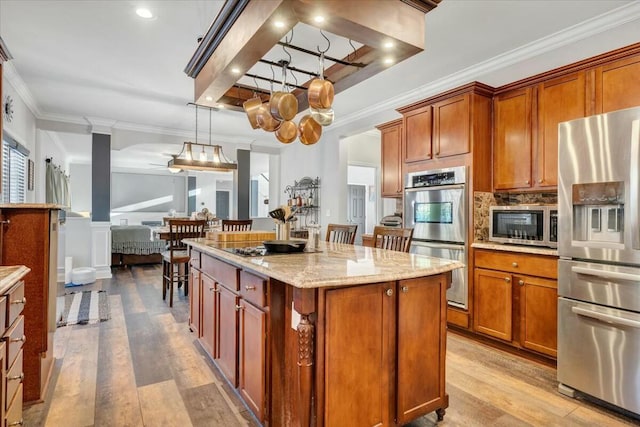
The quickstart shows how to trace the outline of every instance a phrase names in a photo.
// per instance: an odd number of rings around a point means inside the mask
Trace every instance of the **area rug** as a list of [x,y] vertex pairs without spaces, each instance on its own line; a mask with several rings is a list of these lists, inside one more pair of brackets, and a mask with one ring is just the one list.
[[87,291],[71,293],[58,297],[57,303],[59,308],[64,307],[61,314],[57,317],[57,327],[76,324],[90,324],[105,321],[110,319],[110,309],[108,299],[108,293],[103,290],[99,291]]

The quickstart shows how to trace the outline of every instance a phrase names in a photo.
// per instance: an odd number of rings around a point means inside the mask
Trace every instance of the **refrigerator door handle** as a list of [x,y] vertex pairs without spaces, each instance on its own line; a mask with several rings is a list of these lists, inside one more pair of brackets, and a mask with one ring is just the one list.
[[638,182],[640,178],[640,120],[634,120],[632,124],[631,154],[630,165],[630,198],[629,202],[631,219],[631,241],[632,248],[637,250],[640,249],[640,215],[638,207],[638,203],[640,202],[640,195]]
[[640,321],[633,320],[620,317],[597,312],[576,306],[571,307],[572,312],[579,315],[592,318],[603,322],[613,324],[632,327],[635,328],[640,328]]
[[572,266],[571,269],[573,273],[594,276],[599,277],[605,279],[613,279],[629,281],[640,282],[640,275],[622,272],[609,271],[577,266]]

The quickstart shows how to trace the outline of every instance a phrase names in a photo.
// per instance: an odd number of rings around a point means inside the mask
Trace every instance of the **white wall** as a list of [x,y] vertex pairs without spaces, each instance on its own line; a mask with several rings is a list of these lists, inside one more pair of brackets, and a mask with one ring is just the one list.
[[377,216],[377,202],[379,199],[376,195],[376,168],[372,167],[356,166],[348,165],[348,185],[364,185],[366,190],[365,199],[365,229],[362,233],[369,233],[373,232],[373,227],[379,222]]
[[69,168],[70,172],[71,210],[75,212],[91,212],[92,204],[92,168],[90,164],[71,163]]

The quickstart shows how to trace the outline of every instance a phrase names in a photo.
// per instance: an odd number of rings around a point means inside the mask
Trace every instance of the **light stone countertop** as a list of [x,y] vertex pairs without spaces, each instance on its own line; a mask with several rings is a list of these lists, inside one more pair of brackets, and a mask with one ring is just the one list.
[[519,245],[506,244],[491,242],[474,242],[470,247],[481,249],[488,249],[493,250],[514,252],[553,256],[558,256],[558,252],[557,249],[542,247]]
[[[361,246],[326,242],[322,241],[319,246],[320,252],[271,255],[255,257],[245,257],[222,250],[226,246],[213,240],[199,239],[184,239],[185,243],[214,257],[278,280],[299,288],[313,288],[333,286],[348,286],[429,276],[464,267],[462,262]],[[256,246],[262,242],[244,242],[246,246]]]
[[19,280],[23,278],[25,275],[31,271],[31,269],[25,266],[20,265],[18,266],[0,266],[0,295],[4,294],[7,291]]
[[6,204],[0,204],[0,209],[62,209],[63,206],[57,204],[47,203],[8,203]]

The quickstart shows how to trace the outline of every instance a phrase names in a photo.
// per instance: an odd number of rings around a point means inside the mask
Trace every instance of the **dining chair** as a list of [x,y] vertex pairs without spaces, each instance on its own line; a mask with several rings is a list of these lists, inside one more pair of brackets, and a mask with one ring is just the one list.
[[404,252],[409,252],[413,233],[413,228],[401,228],[378,226],[375,225],[373,235],[374,246],[378,248]]
[[345,243],[350,244],[354,244],[357,230],[357,224],[353,225],[332,224],[328,224],[327,229],[325,241],[330,242]]
[[166,300],[167,292],[167,288],[169,291],[169,307],[172,307],[173,303],[174,283],[178,283],[178,288],[184,283],[184,295],[188,296],[188,264],[190,258],[187,245],[183,241],[183,239],[190,238],[198,238],[203,236],[206,220],[171,219],[168,221],[169,235],[167,242],[168,248],[163,254],[163,300]]
[[251,230],[253,219],[243,220],[230,220],[222,219],[222,231],[247,231]]

